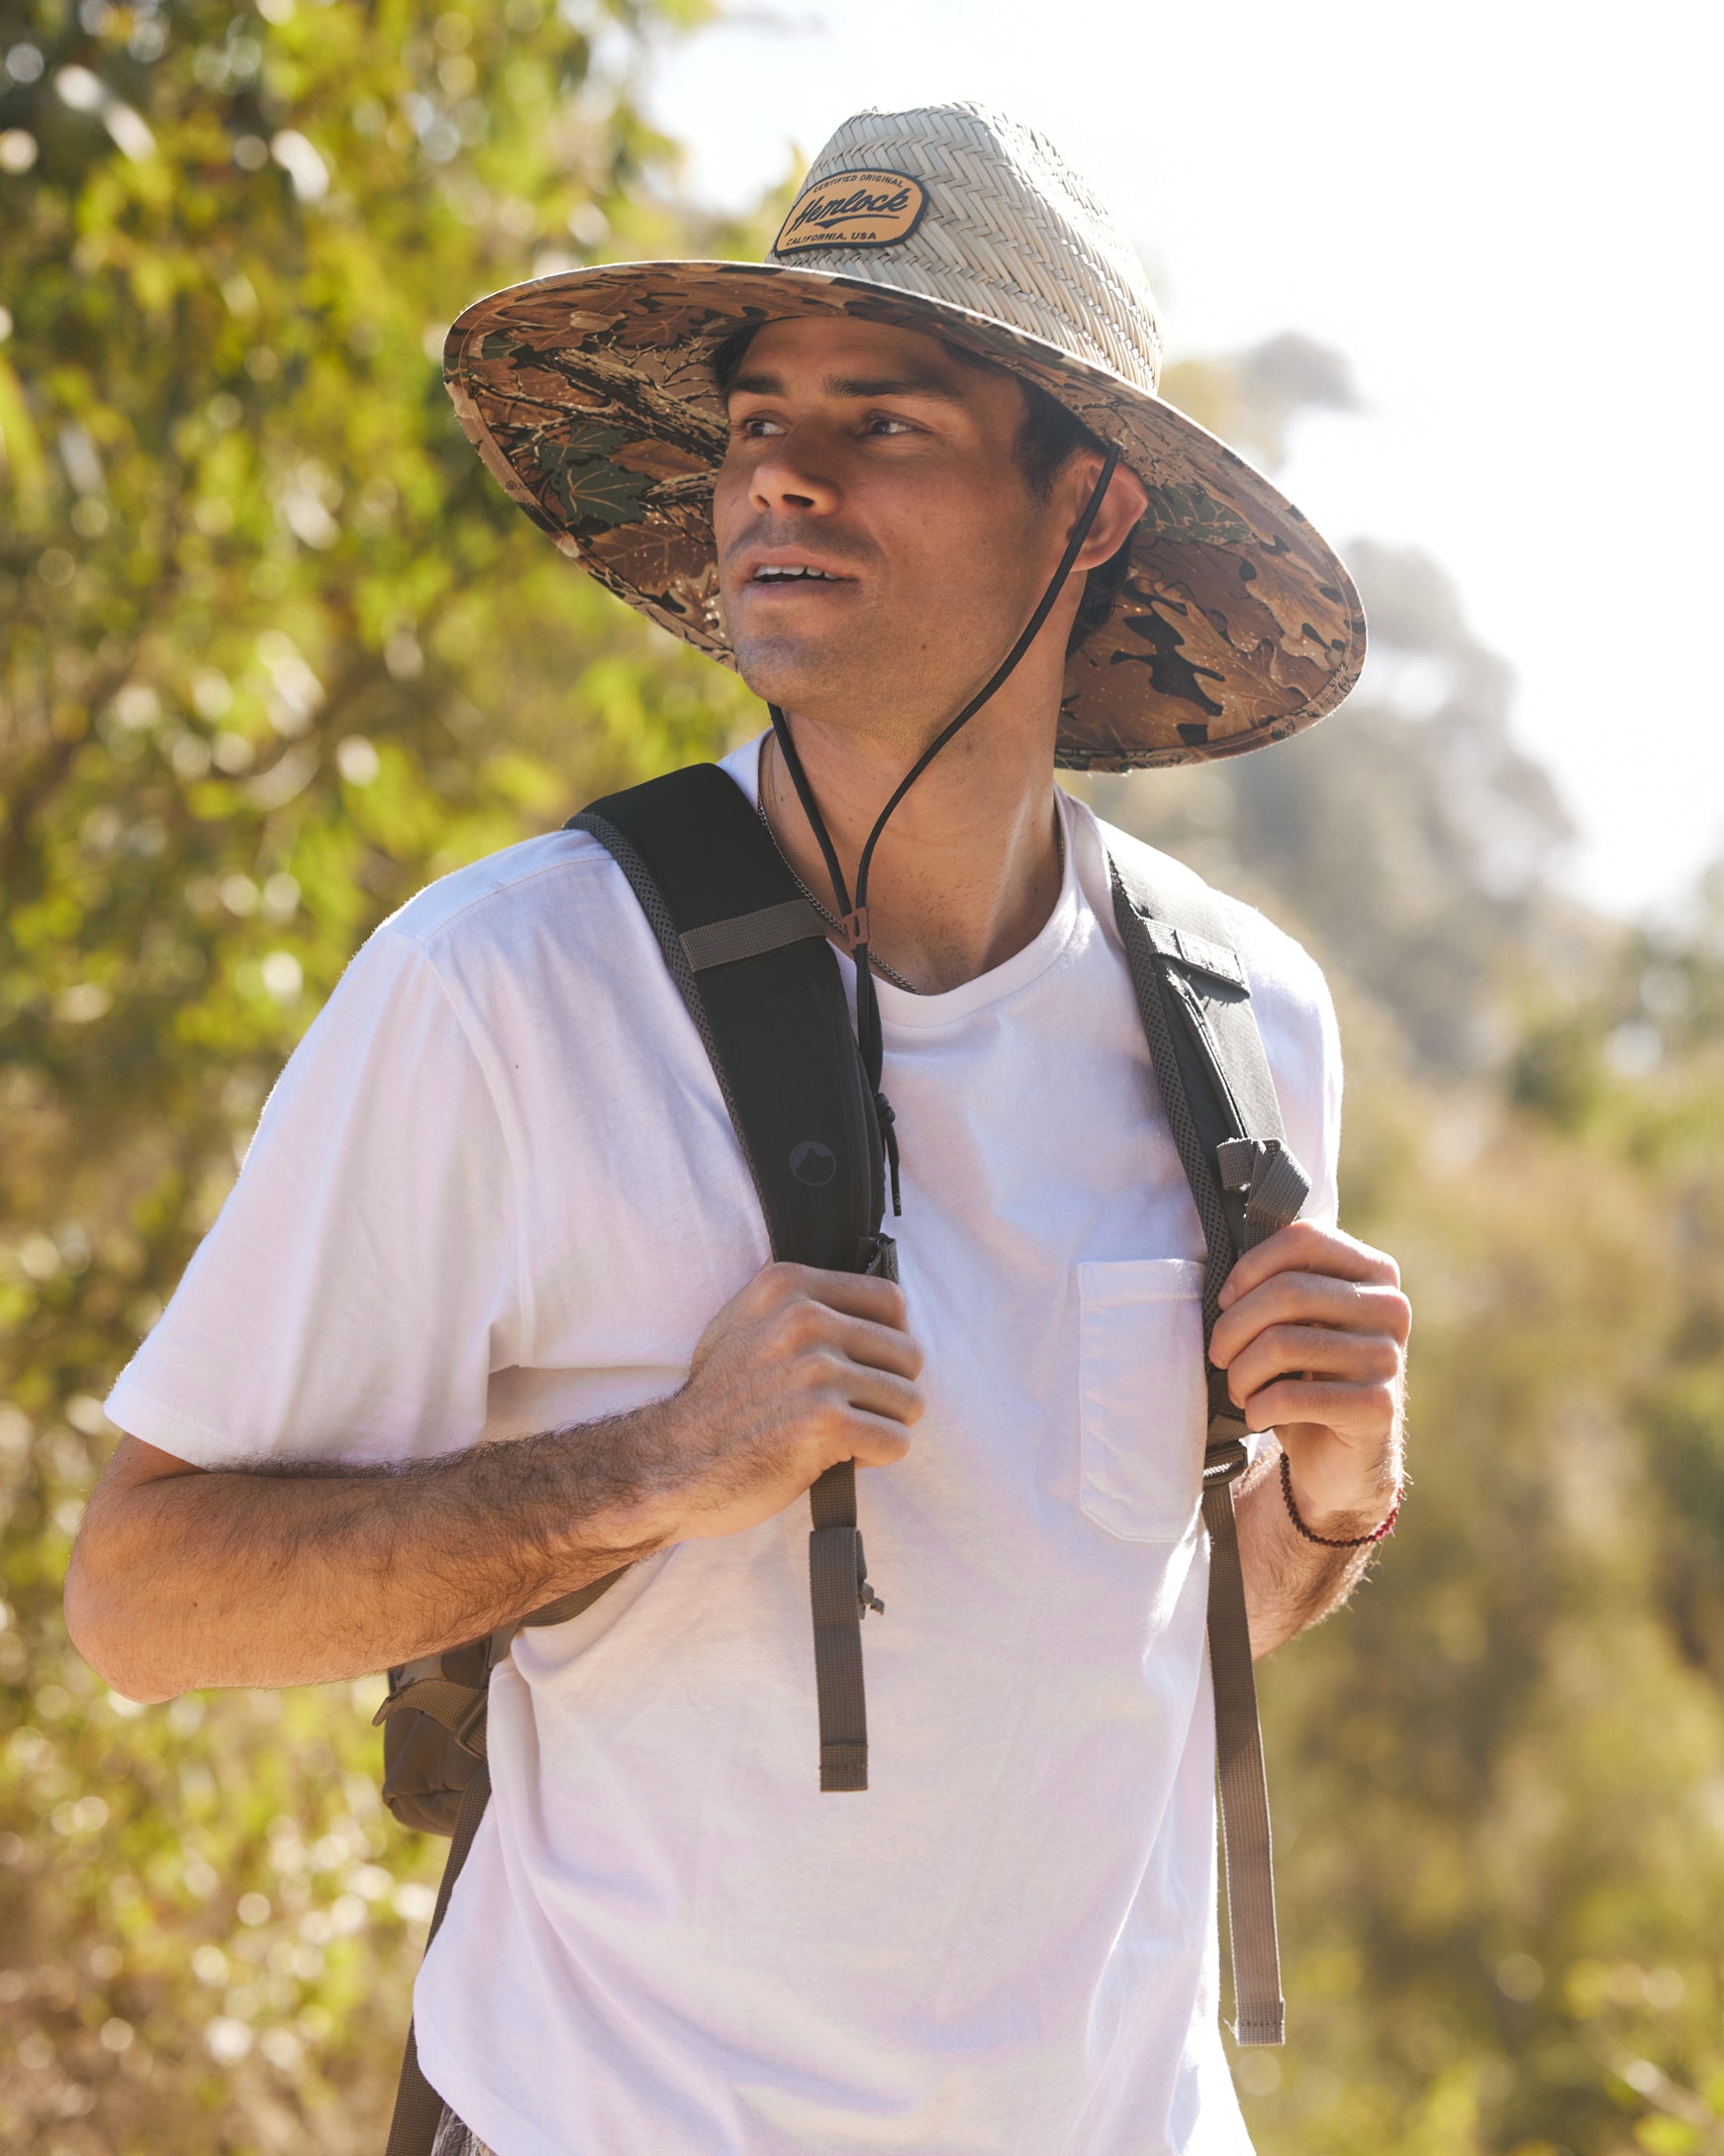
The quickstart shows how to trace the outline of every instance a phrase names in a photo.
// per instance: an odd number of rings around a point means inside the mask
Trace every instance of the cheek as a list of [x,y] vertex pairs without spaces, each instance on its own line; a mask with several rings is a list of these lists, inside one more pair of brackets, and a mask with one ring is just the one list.
[[721,565],[724,551],[739,534],[746,520],[749,503],[749,488],[747,474],[732,457],[727,457],[717,475],[712,507],[712,524]]
[[1020,596],[1034,556],[1033,537],[1025,529],[1021,505],[1012,498],[969,502],[964,515],[932,517],[905,535],[915,563],[918,597],[947,611],[955,625],[973,622],[979,634],[990,635],[997,617],[1021,613]]

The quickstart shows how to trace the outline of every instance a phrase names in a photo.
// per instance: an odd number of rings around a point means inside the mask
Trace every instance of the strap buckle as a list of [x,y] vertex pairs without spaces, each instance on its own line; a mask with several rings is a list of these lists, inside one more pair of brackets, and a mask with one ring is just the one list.
[[862,1535],[858,1529],[856,1536],[857,1589],[860,1608],[860,1618],[865,1618],[870,1610],[882,1616],[886,1615],[886,1607],[873,1588],[866,1575],[866,1562]]
[[1209,1425],[1201,1480],[1205,1490],[1231,1483],[1243,1474],[1251,1459],[1245,1441],[1246,1432],[1243,1418],[1233,1415],[1213,1415]]
[[1293,1152],[1282,1139],[1242,1137],[1220,1141],[1216,1149],[1220,1183],[1225,1192],[1245,1198],[1244,1221],[1246,1247],[1253,1246],[1295,1219],[1309,1192],[1309,1181]]

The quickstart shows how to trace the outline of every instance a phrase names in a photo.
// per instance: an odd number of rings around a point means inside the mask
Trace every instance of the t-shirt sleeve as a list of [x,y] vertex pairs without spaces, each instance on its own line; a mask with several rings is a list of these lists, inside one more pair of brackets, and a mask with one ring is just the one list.
[[287,1065],[268,1101],[238,1181],[167,1308],[111,1393],[106,1410],[118,1427],[201,1467],[264,1459],[381,1461],[437,1455],[473,1444],[484,1427],[489,1374],[518,1360],[520,1291],[517,1181],[503,1123],[484,1068],[430,955],[412,936],[386,925],[359,953]]

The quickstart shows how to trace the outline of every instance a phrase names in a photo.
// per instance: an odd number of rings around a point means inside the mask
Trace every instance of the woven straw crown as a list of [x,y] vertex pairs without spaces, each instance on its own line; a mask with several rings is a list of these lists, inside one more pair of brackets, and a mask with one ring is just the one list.
[[809,171],[803,194],[852,170],[874,168],[903,172],[926,184],[931,206],[908,240],[890,246],[807,248],[773,256],[796,265],[882,283],[1003,323],[1092,361],[1154,396],[1161,376],[1162,346],[1156,304],[1138,255],[1101,202],[1047,139],[1025,125],[977,105],[963,103],[915,112],[863,112],[842,124]]
[[1135,251],[1089,186],[1035,130],[974,104],[850,118],[820,152],[767,261],[603,264],[508,288],[467,308],[447,335],[443,374],[461,424],[498,481],[567,554],[627,603],[721,662],[730,664],[711,520],[713,485],[729,438],[712,357],[733,333],[785,318],[855,319],[937,337],[1016,374],[1062,404],[1144,482],[1149,506],[1126,545],[1126,572],[1111,614],[1068,654],[1056,753],[1065,766],[1115,770],[1234,755],[1287,735],[1335,708],[1356,680],[1364,655],[1365,621],[1346,569],[1300,512],[1235,453],[1158,396],[1162,346],[1153,298]]

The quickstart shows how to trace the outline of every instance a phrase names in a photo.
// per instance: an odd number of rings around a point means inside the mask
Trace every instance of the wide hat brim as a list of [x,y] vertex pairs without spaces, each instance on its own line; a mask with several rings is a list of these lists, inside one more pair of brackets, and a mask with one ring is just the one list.
[[1363,610],[1342,562],[1300,512],[1240,456],[1171,405],[1104,368],[990,318],[879,282],[780,264],[677,261],[591,266],[513,286],[469,306],[448,331],[443,375],[462,427],[508,494],[604,586],[718,661],[733,663],[721,616],[711,504],[728,428],[711,364],[716,346],[737,330],[788,317],[846,317],[941,337],[1039,385],[1120,454],[1149,490],[1149,508],[1129,542],[1130,566],[1112,615],[1069,655],[1055,757],[1065,767],[1114,771],[1230,756],[1288,736],[1335,708],[1357,680],[1366,648]]

